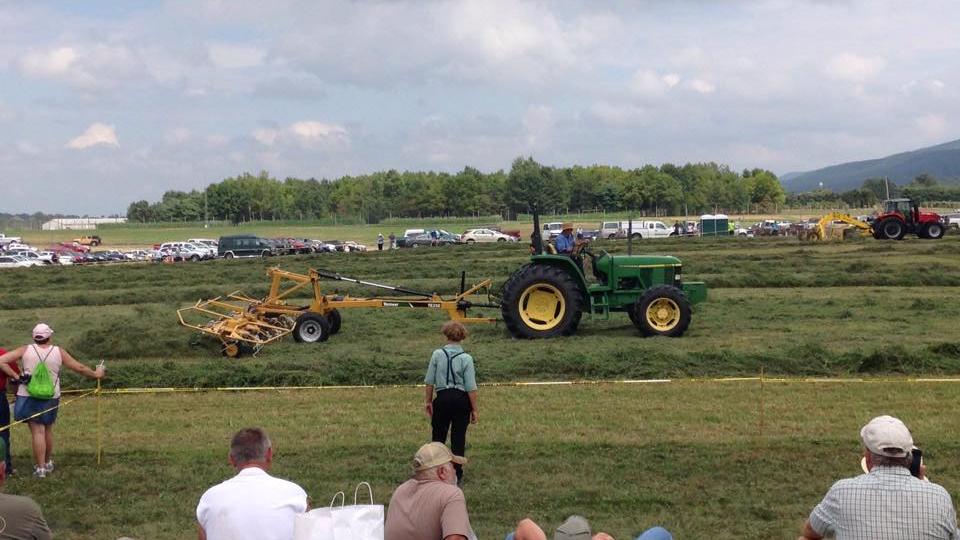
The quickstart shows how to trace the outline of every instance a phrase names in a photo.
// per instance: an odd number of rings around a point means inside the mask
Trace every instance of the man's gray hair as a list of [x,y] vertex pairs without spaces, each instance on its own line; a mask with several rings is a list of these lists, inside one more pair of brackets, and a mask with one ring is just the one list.
[[231,440],[230,456],[234,463],[240,465],[252,462],[263,461],[266,459],[267,451],[271,448],[272,444],[264,430],[258,427],[240,429]]
[[877,454],[870,452],[872,459],[873,466],[889,466],[887,467],[896,466],[909,469],[912,463],[913,457],[910,455],[903,457],[893,457]]

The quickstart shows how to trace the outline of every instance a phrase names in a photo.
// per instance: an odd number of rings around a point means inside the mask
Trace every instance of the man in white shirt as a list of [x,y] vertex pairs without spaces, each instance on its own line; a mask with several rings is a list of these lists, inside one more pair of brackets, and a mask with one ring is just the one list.
[[207,490],[200,499],[197,509],[197,517],[199,528],[198,540],[292,540],[295,515],[308,509],[307,493],[295,483],[270,476],[267,472],[272,464],[273,451],[270,439],[261,428],[244,428],[232,437],[229,459],[230,464],[238,471],[237,475]]

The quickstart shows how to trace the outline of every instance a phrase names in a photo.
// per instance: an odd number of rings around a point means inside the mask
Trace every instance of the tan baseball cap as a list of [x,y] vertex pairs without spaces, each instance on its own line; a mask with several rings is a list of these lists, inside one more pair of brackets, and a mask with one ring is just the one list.
[[438,442],[431,442],[420,447],[414,457],[413,464],[414,470],[418,472],[442,465],[446,463],[451,462],[462,465],[467,463],[467,458],[460,456],[455,456],[445,444]]
[[569,222],[565,222],[561,225],[562,230],[573,230],[574,227],[573,223]]
[[896,458],[909,456],[914,447],[911,433],[902,421],[891,416],[883,415],[873,419],[864,426],[861,431],[862,442],[867,449],[874,454]]

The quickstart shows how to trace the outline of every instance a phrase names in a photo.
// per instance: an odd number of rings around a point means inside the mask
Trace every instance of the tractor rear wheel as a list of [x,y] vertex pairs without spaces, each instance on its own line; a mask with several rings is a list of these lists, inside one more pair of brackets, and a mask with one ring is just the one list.
[[330,324],[326,318],[321,315],[311,312],[307,312],[299,316],[293,331],[294,341],[308,343],[322,342],[327,340],[330,334]]
[[943,226],[939,223],[929,223],[921,229],[921,237],[929,239],[939,239],[943,237],[945,231]]
[[633,309],[632,318],[635,324],[644,336],[658,336],[679,337],[685,332],[690,323],[692,314],[689,301],[683,292],[678,288],[668,285],[661,285],[649,289],[641,296],[637,300]]
[[526,339],[547,338],[575,333],[582,314],[583,298],[579,287],[573,277],[560,268],[541,264],[530,264],[517,271],[505,285],[501,307],[503,319],[507,328],[513,336]]
[[325,316],[329,324],[329,334],[333,335],[338,333],[341,327],[342,319],[341,315],[337,309],[331,309]]
[[880,238],[884,239],[901,240],[905,234],[905,226],[898,218],[890,217],[880,222],[877,226]]

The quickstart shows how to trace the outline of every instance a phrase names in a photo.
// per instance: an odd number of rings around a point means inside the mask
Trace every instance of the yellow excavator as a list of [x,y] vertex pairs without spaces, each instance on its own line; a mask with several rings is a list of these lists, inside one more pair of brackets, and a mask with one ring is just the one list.
[[[826,240],[831,238],[830,231],[837,229],[829,226],[837,222],[843,223],[849,225],[858,232],[860,236],[872,236],[873,232],[870,224],[860,220],[848,214],[837,212],[832,212],[823,216],[808,233],[807,238],[813,240]],[[841,231],[849,230],[849,228],[842,228]],[[841,238],[843,238],[843,232],[841,232]]]

